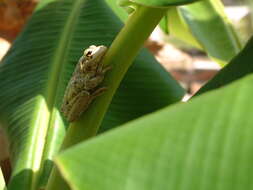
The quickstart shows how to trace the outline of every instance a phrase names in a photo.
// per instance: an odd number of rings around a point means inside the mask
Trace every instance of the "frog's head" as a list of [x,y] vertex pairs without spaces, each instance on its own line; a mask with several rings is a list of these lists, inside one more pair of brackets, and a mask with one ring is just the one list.
[[105,54],[107,50],[107,47],[106,47],[102,45],[98,46],[92,45],[90,47],[85,50],[84,51],[84,57],[90,62],[94,62],[94,63],[100,60]]

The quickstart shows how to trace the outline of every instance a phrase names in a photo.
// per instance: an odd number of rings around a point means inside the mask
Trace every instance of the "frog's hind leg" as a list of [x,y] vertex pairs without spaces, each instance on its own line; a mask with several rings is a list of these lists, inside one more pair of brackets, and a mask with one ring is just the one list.
[[90,97],[90,93],[86,91],[82,91],[74,97],[69,103],[69,108],[65,114],[66,117],[69,122],[72,122],[79,118],[80,115],[87,109],[89,105],[91,100]]
[[107,89],[107,87],[101,87],[97,89],[91,94],[92,99],[93,99],[99,96],[104,93]]
[[66,110],[65,116],[69,122],[72,122],[78,119],[83,112],[88,108],[93,99],[94,99],[98,96],[102,94],[108,88],[104,87],[102,87],[96,90],[91,94],[90,93],[86,91],[82,91],[77,95],[73,98],[71,102],[69,102],[69,106],[70,105],[68,110]]
[[101,87],[97,89],[92,93],[91,93],[90,97],[90,101],[92,101],[97,97],[103,94],[107,89],[107,87]]

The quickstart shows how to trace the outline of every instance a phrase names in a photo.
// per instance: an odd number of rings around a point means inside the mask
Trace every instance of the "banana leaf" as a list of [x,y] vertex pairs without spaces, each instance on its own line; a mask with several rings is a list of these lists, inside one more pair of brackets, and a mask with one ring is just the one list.
[[[63,140],[68,125],[59,110],[67,83],[71,76],[75,66],[84,49],[91,45],[104,45],[109,46],[123,25],[104,1],[96,0],[79,0],[75,1],[69,0],[42,0],[38,5],[26,27],[19,36],[2,62],[0,69],[0,101],[0,120],[6,131],[10,142],[11,159],[13,170],[8,189],[17,189],[22,190],[43,188],[47,182],[48,177],[52,167],[52,159],[59,149]],[[163,107],[180,100],[184,92],[178,84],[154,59],[147,51],[143,51],[139,57],[135,60],[134,65],[129,71],[126,78],[119,89],[105,119],[103,127],[107,129]],[[131,90],[139,88],[135,93],[127,93],[123,86],[130,86]],[[128,113],[135,108],[134,102],[138,102],[137,107],[140,111],[139,113]],[[116,105],[123,106],[120,111]],[[150,96],[145,93],[149,92]]]

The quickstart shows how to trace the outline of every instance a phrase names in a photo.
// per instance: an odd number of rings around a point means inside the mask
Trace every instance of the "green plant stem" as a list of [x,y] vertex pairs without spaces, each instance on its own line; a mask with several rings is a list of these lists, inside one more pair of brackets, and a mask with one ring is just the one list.
[[81,119],[76,122],[71,124],[69,128],[63,145],[62,150],[95,135],[96,134],[104,116],[113,96],[125,74],[128,69],[141,48],[148,37],[160,20],[165,13],[167,9],[163,9],[151,8],[140,6],[129,18],[126,24],[113,42],[104,58],[103,63],[105,65],[111,65],[112,69],[106,75],[102,85],[107,87],[108,89],[105,93],[96,99],[82,117]]
[[[130,15],[125,25],[115,39],[111,45],[108,51],[103,60],[103,65],[111,65],[112,68],[106,75],[102,85],[107,87],[108,89],[104,94],[97,98],[95,100],[90,106],[89,108],[82,116],[78,121],[70,124],[68,131],[61,150],[63,150],[71,146],[87,139],[91,137],[96,135],[97,132],[113,96],[125,74],[128,69],[141,48],[148,37],[164,15],[167,9],[145,7],[143,6],[138,6],[136,10]],[[54,190],[59,189],[63,190],[68,188],[61,179],[59,172],[54,168],[49,180],[48,190]]]

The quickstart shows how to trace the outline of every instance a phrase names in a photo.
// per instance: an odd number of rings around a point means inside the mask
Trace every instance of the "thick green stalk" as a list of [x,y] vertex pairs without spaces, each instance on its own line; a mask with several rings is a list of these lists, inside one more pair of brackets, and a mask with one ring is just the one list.
[[[71,123],[66,135],[63,145],[61,149],[62,150],[96,135],[100,125],[113,96],[125,74],[128,69],[141,48],[148,37],[159,22],[166,12],[167,9],[145,7],[143,6],[138,6],[134,12],[130,15],[125,25],[115,39],[111,45],[108,51],[103,60],[103,65],[112,65],[112,68],[106,75],[102,85],[107,87],[108,89],[104,94],[97,98],[93,102],[88,109],[77,122]],[[59,179],[60,175],[56,169],[54,169],[51,176],[49,181],[48,190],[64,189],[68,189],[68,187],[64,188],[63,182]]]
[[111,65],[112,68],[106,75],[102,85],[107,87],[108,89],[104,94],[97,98],[90,106],[81,119],[76,122],[71,124],[68,130],[66,138],[63,145],[62,150],[95,135],[96,134],[104,116],[113,96],[125,74],[128,69],[141,48],[148,37],[165,13],[166,9],[149,8],[147,7],[139,6],[135,12],[130,16],[126,24],[113,42],[104,58],[103,63],[105,65]]

